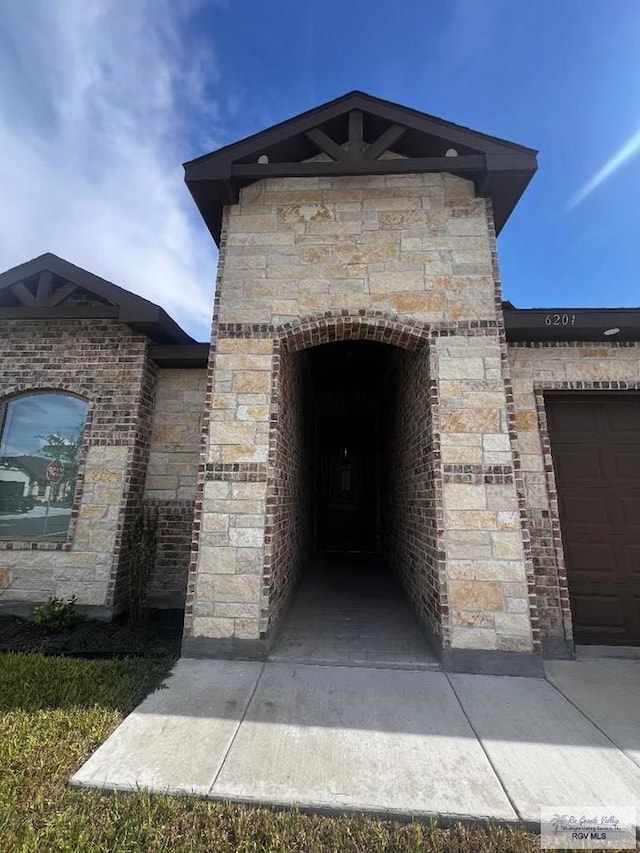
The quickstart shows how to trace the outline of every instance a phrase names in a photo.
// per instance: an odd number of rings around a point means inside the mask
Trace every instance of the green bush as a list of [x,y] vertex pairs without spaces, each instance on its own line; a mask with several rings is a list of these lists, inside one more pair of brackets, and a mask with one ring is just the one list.
[[34,608],[34,622],[47,634],[54,634],[59,633],[71,627],[74,623],[76,619],[76,596],[74,595],[66,601],[58,597],[50,596],[45,603],[38,605]]

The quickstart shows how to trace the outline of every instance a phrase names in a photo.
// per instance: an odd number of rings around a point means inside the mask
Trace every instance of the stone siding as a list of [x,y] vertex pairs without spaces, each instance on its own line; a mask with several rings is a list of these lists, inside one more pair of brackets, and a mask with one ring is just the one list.
[[[275,351],[284,341],[298,349],[344,338],[375,340],[412,348],[412,340],[431,341],[431,399],[440,402],[436,432],[441,444],[443,495],[436,508],[442,514],[445,549],[439,552],[444,577],[439,596],[443,647],[500,651],[533,651],[536,647],[535,601],[531,600],[527,536],[516,486],[516,462],[510,436],[513,429],[492,218],[489,201],[475,198],[472,182],[445,174],[264,180],[241,190],[240,202],[225,209],[213,327],[216,344],[210,365],[211,420],[206,431],[203,458],[203,502],[194,529],[186,637],[228,640],[217,648],[230,650],[236,640],[250,640],[257,651],[261,638],[253,615],[240,620],[227,607],[241,604],[243,613],[268,612],[260,574],[272,575],[265,548],[267,481],[273,474],[268,456],[274,370],[279,364]],[[252,477],[250,501],[238,495],[239,479]]]
[[42,322],[38,321],[0,321],[0,401],[15,395],[43,390],[75,393],[90,404],[82,445],[82,454],[68,540],[59,542],[0,540],[0,565],[6,582],[1,601],[42,601],[52,594],[65,597],[75,594],[81,605],[115,608],[124,598],[122,542],[134,504],[141,500],[148,449],[147,428],[153,403],[155,366],[147,360],[148,339],[115,322],[94,320]]
[[206,369],[158,369],[155,406],[153,414],[149,462],[145,487],[146,499],[175,501],[195,500],[206,380]]
[[279,324],[328,310],[365,308],[384,311],[428,323],[479,319],[495,315],[492,264],[485,199],[474,199],[473,183],[448,174],[281,179],[265,180],[242,189],[239,204],[230,207],[223,285],[220,295],[220,324]]
[[481,338],[449,337],[435,341],[435,363],[432,369],[439,379],[439,428],[444,479],[443,498],[446,565],[452,647],[479,648],[509,651],[531,651],[533,647],[528,582],[519,505],[514,478],[514,463],[509,433],[509,420],[502,367],[501,342],[498,334]]
[[158,544],[156,561],[149,583],[149,597],[153,604],[182,606],[185,600],[197,482],[206,379],[206,369],[175,369],[158,369],[149,458],[145,487],[145,502],[155,507],[158,512]]
[[572,640],[571,615],[563,553],[550,443],[546,428],[544,391],[629,390],[640,390],[640,345],[621,343],[572,342],[555,343],[510,344],[507,348],[512,379],[518,452],[521,461],[535,578],[535,586],[543,641],[553,639]]

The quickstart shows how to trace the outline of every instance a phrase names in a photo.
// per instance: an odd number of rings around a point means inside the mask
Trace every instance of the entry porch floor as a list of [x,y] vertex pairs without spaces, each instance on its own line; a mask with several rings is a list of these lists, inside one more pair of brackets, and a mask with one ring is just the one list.
[[390,571],[373,558],[347,559],[325,558],[314,561],[304,573],[291,609],[285,619],[270,656],[272,661],[412,669],[438,669],[438,661],[429,645],[407,598]]
[[548,665],[547,679],[446,673],[438,671],[266,661],[254,662],[180,659],[163,688],[153,693],[131,714],[72,778],[72,785],[125,790],[145,789],[192,794],[215,799],[334,812],[357,811],[393,816],[487,819],[538,828],[541,807],[560,809],[577,806],[640,807],[640,662],[631,660],[558,661]]

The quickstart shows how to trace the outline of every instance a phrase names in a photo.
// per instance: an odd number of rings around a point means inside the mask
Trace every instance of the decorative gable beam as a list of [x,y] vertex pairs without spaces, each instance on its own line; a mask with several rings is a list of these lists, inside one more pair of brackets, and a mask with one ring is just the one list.
[[363,154],[364,160],[376,160],[384,153],[390,149],[406,132],[406,128],[396,124],[390,127],[385,131],[381,135],[378,139],[366,148]]
[[237,164],[232,167],[232,177],[242,180],[256,180],[272,177],[297,177],[384,174],[394,174],[444,172],[455,174],[480,172],[486,168],[485,155],[466,155],[454,157],[401,158],[382,161],[371,160],[348,161],[251,164]]
[[38,277],[38,282],[36,291],[35,304],[40,305],[48,305],[53,291],[53,274],[48,270],[43,270]]
[[344,161],[348,159],[348,155],[346,151],[319,128],[315,128],[306,132],[305,136],[309,139],[324,153],[331,157],[335,161]]
[[32,306],[36,304],[35,296],[32,293],[22,281],[20,281],[11,286],[11,290],[19,301],[24,306]]
[[359,161],[363,159],[363,151],[364,147],[363,136],[363,113],[358,110],[353,110],[349,113],[348,122],[348,159],[352,161]]
[[75,284],[69,281],[53,292],[49,299],[48,304],[50,307],[54,307],[58,305],[71,295],[79,287]]

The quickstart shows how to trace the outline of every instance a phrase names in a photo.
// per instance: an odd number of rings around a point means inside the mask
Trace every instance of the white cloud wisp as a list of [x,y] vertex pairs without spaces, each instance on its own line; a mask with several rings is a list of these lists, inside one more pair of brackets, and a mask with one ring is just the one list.
[[584,185],[569,201],[566,206],[566,211],[568,212],[574,209],[582,202],[596,189],[623,166],[630,158],[640,151],[640,129],[604,164],[601,169],[597,171],[593,177],[587,181]]
[[188,43],[188,15],[195,4],[165,0],[137,0],[128,4],[99,0],[32,0],[27,4],[0,0],[3,24],[0,39],[0,271],[49,250],[159,304],[198,339],[208,339],[215,267],[215,247],[184,185],[181,161],[191,155],[186,138],[208,134],[215,148],[216,105],[207,94],[218,76],[214,56],[206,44]]

